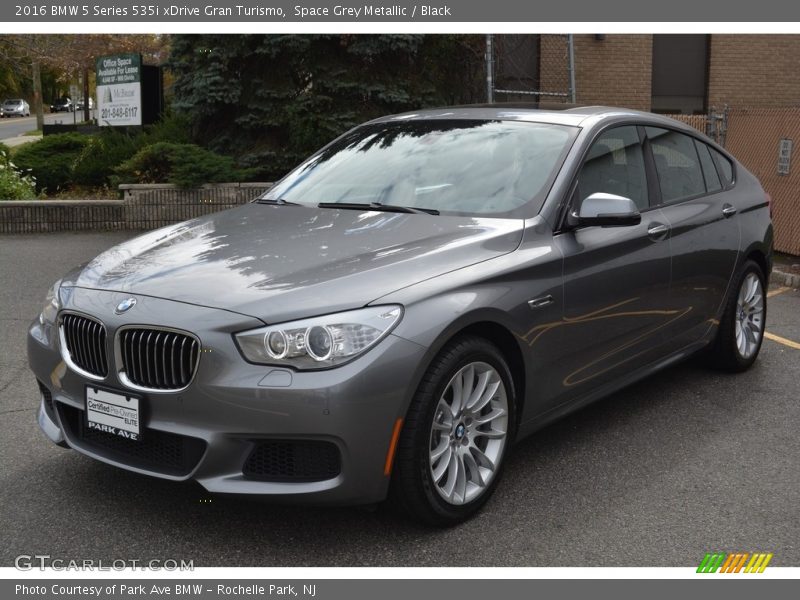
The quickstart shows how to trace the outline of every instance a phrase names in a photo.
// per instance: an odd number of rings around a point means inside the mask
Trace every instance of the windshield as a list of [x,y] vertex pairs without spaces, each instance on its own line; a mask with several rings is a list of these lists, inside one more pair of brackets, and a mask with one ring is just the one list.
[[4,104],[4,105],[9,106],[15,106],[20,104],[23,102],[20,100],[6,100]]
[[364,125],[349,132],[299,166],[270,190],[265,198],[314,205],[322,203],[382,204],[386,205],[434,209],[446,214],[497,216],[518,216],[520,208],[545,195],[577,132],[575,128],[560,125],[510,121],[463,120],[412,120]]

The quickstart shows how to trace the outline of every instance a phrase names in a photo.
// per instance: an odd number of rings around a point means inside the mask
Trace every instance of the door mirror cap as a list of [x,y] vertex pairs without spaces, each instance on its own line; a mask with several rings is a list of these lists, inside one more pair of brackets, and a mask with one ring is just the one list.
[[630,198],[609,193],[597,192],[588,196],[582,201],[579,212],[572,212],[570,221],[575,225],[586,226],[627,226],[636,225],[641,222],[641,216],[635,203]]

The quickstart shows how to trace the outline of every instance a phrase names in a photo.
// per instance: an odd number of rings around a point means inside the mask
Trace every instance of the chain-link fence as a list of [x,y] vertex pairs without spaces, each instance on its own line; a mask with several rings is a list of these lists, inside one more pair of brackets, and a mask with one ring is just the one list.
[[776,250],[800,256],[800,165],[792,155],[792,146],[800,140],[800,107],[781,108],[729,109],[726,148],[750,171],[758,178],[772,199]]
[[800,141],[800,107],[758,108],[726,108],[722,110],[711,109],[708,115],[668,115],[698,129],[725,147],[750,171],[757,177],[772,200],[775,235],[774,245],[776,250],[800,256],[800,167],[792,155],[795,142]]
[[667,116],[687,124],[704,133],[719,144],[724,147],[727,140],[728,116],[728,107],[726,106],[720,110],[712,106],[706,115],[671,114]]
[[489,99],[498,102],[557,103],[575,102],[574,87],[572,37],[568,35],[542,34],[504,34],[487,36],[487,63],[491,68],[489,82],[490,91]]

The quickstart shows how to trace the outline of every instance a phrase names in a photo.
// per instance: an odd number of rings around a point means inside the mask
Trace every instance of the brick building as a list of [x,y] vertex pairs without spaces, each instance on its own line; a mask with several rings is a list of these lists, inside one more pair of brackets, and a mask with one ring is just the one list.
[[[672,114],[702,114],[711,106],[754,107],[782,107],[800,104],[800,35],[760,35],[740,34],[682,35],[576,34],[574,38],[575,79],[578,104],[604,104]],[[508,51],[504,57],[501,39],[498,66],[498,87],[558,92],[569,90],[566,37],[557,35],[526,36],[525,44],[506,43]],[[500,94],[496,99],[531,99]],[[542,101],[565,99],[544,96]],[[525,81],[518,75],[520,70],[526,71]],[[527,60],[519,60],[520,53],[526,53]]]

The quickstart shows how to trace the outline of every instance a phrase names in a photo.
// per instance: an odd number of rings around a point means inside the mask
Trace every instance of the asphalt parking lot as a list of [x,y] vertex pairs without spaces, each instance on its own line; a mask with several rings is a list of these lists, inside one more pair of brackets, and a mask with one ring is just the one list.
[[176,484],[119,470],[51,444],[39,431],[35,418],[39,401],[35,382],[26,365],[25,336],[28,324],[38,313],[48,287],[68,269],[133,234],[120,233],[0,236],[0,549],[0,566],[11,566],[17,554],[46,554],[63,559],[193,559],[195,566],[696,566],[707,551],[774,552],[772,566],[800,566],[800,347],[800,297],[798,290],[771,289],[767,331],[783,340],[765,339],[760,359],[749,372],[735,376],[713,373],[691,362],[673,368],[562,420],[518,445],[495,496],[476,519],[450,530],[431,530],[409,523],[385,510],[300,508],[208,496],[196,483]]

